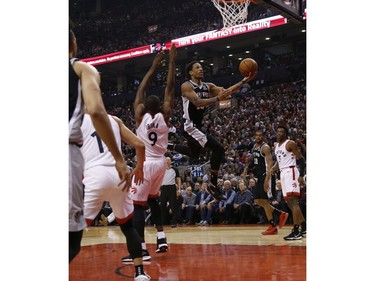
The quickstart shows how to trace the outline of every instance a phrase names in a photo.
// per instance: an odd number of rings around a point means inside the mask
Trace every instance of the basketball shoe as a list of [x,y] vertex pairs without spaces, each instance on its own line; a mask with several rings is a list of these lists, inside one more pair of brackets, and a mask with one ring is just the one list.
[[277,228],[271,224],[267,227],[269,228],[261,233],[263,235],[270,235],[277,234],[278,232]]
[[159,253],[166,252],[168,248],[167,239],[165,238],[161,238],[159,239],[158,237],[157,242],[157,246],[156,253]]
[[[144,261],[148,261],[152,258],[151,257],[148,251],[144,249],[142,249],[142,260]],[[132,255],[129,255],[124,257],[120,260],[124,263],[134,262],[133,261],[133,260],[131,256]]]
[[294,225],[294,226],[290,234],[289,235],[284,237],[284,240],[300,240],[302,239],[302,235],[300,231],[299,230],[299,225]]
[[138,275],[137,278],[136,276],[134,280],[137,281],[147,281],[151,280],[151,277],[147,274],[143,275],[142,273],[141,275]]

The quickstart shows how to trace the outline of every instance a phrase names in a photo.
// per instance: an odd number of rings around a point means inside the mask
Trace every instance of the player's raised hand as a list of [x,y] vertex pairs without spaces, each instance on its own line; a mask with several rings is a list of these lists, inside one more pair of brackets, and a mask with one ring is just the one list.
[[161,51],[157,53],[153,61],[153,62],[152,66],[157,68],[161,66],[162,64],[165,53],[164,51]]
[[247,82],[248,82],[255,78],[257,74],[257,71],[253,72],[255,73],[249,72],[249,75],[248,76],[243,78],[242,81]]
[[131,175],[132,178],[134,175],[134,180],[135,184],[137,184],[138,185],[143,183],[144,182],[144,178],[143,167],[142,168],[137,165],[134,169]]
[[169,59],[171,60],[175,60],[177,53],[177,51],[174,43],[173,43],[170,50],[169,51]]

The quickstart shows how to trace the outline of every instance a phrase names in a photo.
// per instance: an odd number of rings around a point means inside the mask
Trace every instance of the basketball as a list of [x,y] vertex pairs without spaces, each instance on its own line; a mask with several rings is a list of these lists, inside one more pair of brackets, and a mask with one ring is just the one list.
[[252,74],[258,71],[258,65],[256,61],[254,59],[250,58],[246,58],[242,60],[239,65],[239,72],[240,72],[242,76],[247,77],[251,71]]

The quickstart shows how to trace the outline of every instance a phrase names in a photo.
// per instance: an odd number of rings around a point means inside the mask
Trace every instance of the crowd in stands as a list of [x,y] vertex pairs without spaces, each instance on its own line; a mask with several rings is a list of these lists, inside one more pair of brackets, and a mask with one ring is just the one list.
[[[174,39],[194,34],[222,28],[222,17],[211,1],[192,0],[188,1],[161,0],[155,1],[151,0],[137,1],[118,1],[102,1],[101,13],[95,13],[93,4],[82,3],[79,5],[73,1],[70,10],[70,20],[77,38],[86,43],[79,47],[77,57],[84,58],[96,56],[151,44],[168,42]],[[252,21],[274,15],[274,13],[260,5],[256,5],[250,4],[248,11],[248,21]],[[148,28],[152,26],[156,27],[150,33]]]
[[[249,166],[251,159],[251,150],[256,129],[262,129],[265,133],[269,145],[272,149],[276,140],[276,127],[280,121],[288,124],[290,138],[296,142],[306,159],[306,107],[305,56],[291,53],[274,57],[254,56],[260,67],[257,80],[245,85],[232,99],[232,106],[228,108],[211,108],[204,119],[204,129],[211,134],[224,145],[226,153],[219,175],[219,181],[228,196],[226,202],[217,202],[211,198],[206,189],[206,183],[210,178],[210,171],[203,165],[209,158],[207,153],[202,155],[201,159],[195,160],[170,152],[176,167],[183,168],[181,192],[178,196],[179,223],[206,225],[220,223],[226,224],[241,223],[266,223],[264,211],[254,203],[252,193],[256,181]],[[140,2],[122,1],[103,1],[102,14],[91,15],[83,9],[80,13],[71,11],[71,19],[75,25],[74,32],[85,44],[79,47],[78,57],[90,57],[159,42],[165,42],[172,39],[223,27],[221,16],[211,2],[198,0],[184,1],[161,0],[157,1],[145,0]],[[127,127],[135,132],[135,123],[132,102],[135,96],[137,85],[126,85],[115,98],[111,96],[115,88],[103,89],[103,97],[108,113],[121,118]],[[182,77],[176,77],[175,102],[170,122],[170,142],[182,144],[185,140],[182,135],[183,125],[180,87],[182,82]],[[205,73],[211,82],[226,88],[242,79],[238,74],[232,75],[232,69],[226,68],[216,73]],[[273,16],[271,12],[258,5],[249,7],[248,21]],[[273,197],[269,201],[277,208],[290,212],[282,197],[274,178]],[[148,94],[163,95],[166,72],[150,85]],[[136,162],[135,151],[131,146],[123,144],[123,153],[128,165],[132,168]],[[306,197],[302,196],[300,204],[305,213]],[[157,30],[149,34],[147,26],[157,25]],[[198,173],[191,173],[191,167],[201,167]],[[118,5],[116,11],[105,5]]]

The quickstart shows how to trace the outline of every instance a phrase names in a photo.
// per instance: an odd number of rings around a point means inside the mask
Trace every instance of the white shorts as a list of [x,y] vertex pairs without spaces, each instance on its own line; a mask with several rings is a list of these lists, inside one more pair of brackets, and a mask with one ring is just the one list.
[[300,188],[298,180],[300,173],[299,175],[299,170],[295,167],[288,167],[281,169],[280,177],[282,188],[282,190],[284,198],[285,198],[292,195],[296,196],[300,196]]
[[84,215],[87,220],[94,220],[100,211],[104,201],[108,201],[116,218],[116,221],[121,224],[126,223],[133,215],[134,206],[131,197],[130,192],[122,191],[124,185],[118,186],[120,179],[116,169],[114,166],[96,166],[86,170],[85,169],[83,182],[85,186],[84,205]]
[[142,184],[138,185],[135,184],[133,180],[132,184],[131,191],[133,202],[134,204],[146,206],[148,198],[156,198],[159,196],[159,192],[164,176],[166,169],[166,164],[165,157],[160,158],[150,158],[145,161],[143,170],[144,172],[144,181]]
[[207,136],[197,128],[195,127],[194,126],[193,122],[186,120],[184,124],[184,128],[185,132],[193,138],[203,147],[205,147],[206,144],[208,140],[207,141]]

